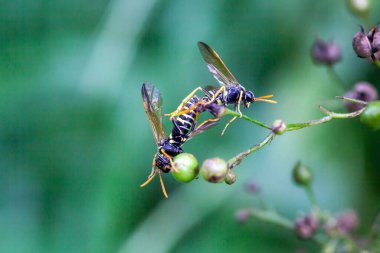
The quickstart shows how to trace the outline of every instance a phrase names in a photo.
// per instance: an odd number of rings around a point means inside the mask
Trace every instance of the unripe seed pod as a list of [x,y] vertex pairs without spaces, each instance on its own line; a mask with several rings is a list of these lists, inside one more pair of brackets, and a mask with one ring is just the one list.
[[225,180],[224,178],[226,184],[231,185],[234,183],[235,183],[236,179],[236,174],[230,169],[229,169],[225,178]]
[[360,117],[361,122],[369,126],[370,127],[374,130],[379,130],[380,128],[380,101],[372,101],[374,102],[369,102],[366,108]]
[[201,170],[200,172],[205,180],[212,183],[218,183],[224,181],[228,171],[228,166],[226,162],[222,159],[217,157],[205,160],[202,165]]
[[298,162],[293,169],[293,174],[292,172],[293,179],[295,183],[301,186],[309,186],[313,178],[312,173],[309,168],[304,165],[300,162]]
[[187,153],[183,153],[176,156],[173,161],[174,163],[174,167],[172,170],[172,174],[174,178],[178,181],[185,183],[192,181],[198,174],[199,172],[199,168],[197,159],[191,154]]
[[271,128],[272,132],[278,135],[282,135],[285,132],[286,128],[286,124],[281,120],[275,120],[273,123]]

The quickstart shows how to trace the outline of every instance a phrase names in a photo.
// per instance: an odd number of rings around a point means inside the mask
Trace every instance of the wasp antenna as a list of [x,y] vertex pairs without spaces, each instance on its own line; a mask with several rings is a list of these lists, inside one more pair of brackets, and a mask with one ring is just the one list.
[[169,198],[168,197],[164,184],[161,173],[160,169],[158,172],[158,173],[162,189],[163,193],[165,197],[165,198]]
[[[150,176],[148,178],[144,183],[139,186],[142,188],[144,187],[151,182],[153,180],[157,173],[157,170],[154,170],[153,174]],[[161,175],[160,176],[161,178]]]
[[265,99],[255,99],[255,101],[260,101],[267,102],[273,104],[277,104],[278,102],[273,100]]
[[268,94],[270,95],[267,95],[255,98],[254,101],[261,101],[270,103],[275,104],[277,104],[277,101],[271,100],[267,98],[272,98],[273,96],[273,94]]
[[272,98],[273,96],[273,94],[269,94],[267,95],[258,97],[259,99],[263,99]]

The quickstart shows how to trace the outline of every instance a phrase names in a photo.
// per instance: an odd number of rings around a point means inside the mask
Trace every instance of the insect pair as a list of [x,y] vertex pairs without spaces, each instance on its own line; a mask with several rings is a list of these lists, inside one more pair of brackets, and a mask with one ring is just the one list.
[[[277,103],[269,99],[273,95],[269,95],[256,98],[252,91],[246,91],[244,87],[240,84],[228,69],[217,53],[213,49],[203,42],[198,42],[198,46],[202,56],[207,65],[209,71],[222,87],[217,89],[209,90],[199,87],[194,90],[183,100],[175,111],[164,116],[169,116],[173,124],[173,129],[170,135],[166,139],[162,126],[162,98],[157,88],[144,82],[141,90],[144,107],[148,117],[155,139],[157,146],[157,152],[153,158],[152,169],[147,181],[140,186],[145,187],[158,173],[163,193],[167,198],[167,195],[162,178],[162,172],[166,173],[175,168],[173,161],[173,157],[183,152],[181,146],[186,141],[210,127],[216,124],[219,119],[217,117],[207,120],[198,126],[196,126],[198,114],[204,111],[209,111],[216,116],[212,109],[214,105],[219,106],[226,106],[232,103],[236,111],[242,116],[240,109],[241,102],[244,107],[248,108],[252,102],[261,101],[272,103]],[[197,91],[202,91],[206,95],[200,99],[195,95]],[[235,115],[226,125],[222,133],[223,134],[226,129],[237,117]]]

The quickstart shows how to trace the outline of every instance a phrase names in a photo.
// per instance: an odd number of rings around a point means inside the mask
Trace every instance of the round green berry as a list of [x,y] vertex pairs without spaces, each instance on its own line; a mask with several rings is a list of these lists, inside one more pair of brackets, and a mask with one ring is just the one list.
[[293,174],[292,172],[293,179],[295,182],[297,184],[301,186],[309,186],[313,178],[313,176],[311,170],[306,166],[300,162],[298,162],[293,169]]
[[174,163],[174,167],[172,170],[172,174],[174,178],[178,181],[185,183],[189,182],[196,178],[199,172],[199,168],[197,159],[191,154],[187,153],[183,153],[176,156],[173,161]]
[[367,125],[373,129],[376,130],[380,129],[380,101],[372,101],[374,102],[369,102],[366,108],[363,112],[360,117],[361,122]]

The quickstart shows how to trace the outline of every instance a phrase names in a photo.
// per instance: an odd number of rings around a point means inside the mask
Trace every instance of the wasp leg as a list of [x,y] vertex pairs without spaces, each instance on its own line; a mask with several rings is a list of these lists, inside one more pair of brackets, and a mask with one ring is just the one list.
[[162,174],[163,173],[159,170],[158,169],[158,173],[161,185],[162,190],[165,197],[165,198],[169,198],[168,197],[164,184],[162,177],[161,173]]
[[176,172],[176,170],[172,157],[165,152],[165,151],[161,149],[160,152],[161,150],[162,154],[168,158],[170,162],[172,169],[174,169]]
[[[188,101],[194,96],[197,91],[201,91],[205,93],[206,95],[208,94],[203,91],[205,91],[202,87],[198,87],[194,90],[184,99],[182,101],[175,111],[171,113],[167,114],[164,114],[164,116],[170,116],[170,118],[172,118],[179,115],[184,114],[183,111],[183,109]],[[193,107],[195,108],[194,105]]]
[[240,105],[242,100],[243,95],[243,91],[241,89],[240,94],[237,106],[237,111],[240,115],[240,118],[243,116],[240,109]]
[[152,181],[156,174],[155,166],[155,162],[157,155],[157,153],[156,153],[153,158],[152,165],[152,169],[150,174],[148,175],[148,179],[141,185],[140,186],[141,188],[144,187]]
[[206,120],[197,126],[194,131],[195,132],[204,131],[201,129],[205,126],[203,125],[206,125],[212,122],[216,122],[220,120],[220,118],[213,118]]
[[142,188],[146,186],[148,184],[153,180],[157,173],[157,170],[155,170],[154,169],[153,174],[150,174],[147,180],[142,184],[139,186]]
[[221,135],[225,135],[224,134],[227,128],[237,117],[238,116],[234,116],[225,126],[221,134]]
[[[236,110],[240,115],[239,117],[241,118],[243,116],[240,110],[240,104],[242,100],[243,92],[242,90],[240,93],[239,99],[237,105],[237,110]],[[222,132],[221,135],[225,135],[224,134],[229,125],[235,120],[236,120],[237,116],[234,117],[227,123]]]

